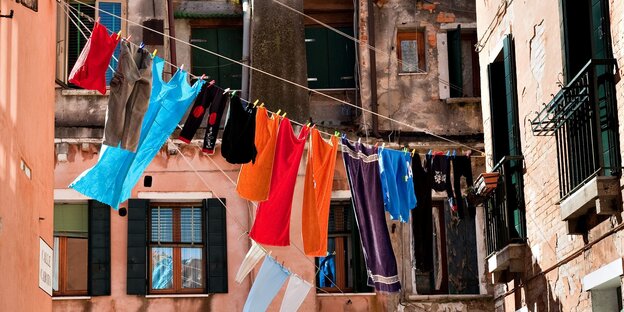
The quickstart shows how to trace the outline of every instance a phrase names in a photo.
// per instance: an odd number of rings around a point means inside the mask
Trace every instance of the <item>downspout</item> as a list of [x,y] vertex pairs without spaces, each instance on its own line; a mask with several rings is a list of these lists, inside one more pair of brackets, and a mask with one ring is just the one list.
[[[371,98],[371,109],[375,114],[371,114],[372,122],[372,128],[373,136],[380,138],[378,122],[378,117],[376,114],[378,112],[377,93],[376,66],[376,53],[374,49],[369,49],[370,78]],[[375,47],[375,26],[374,11],[373,0],[368,0],[368,17],[367,15],[368,23],[368,37],[370,46]]]
[[[175,31],[173,5],[172,0],[167,0],[168,21],[169,31],[170,41],[169,39],[170,57],[170,63],[177,65],[176,54],[176,50]],[[172,65],[171,71],[172,75],[175,71]]]
[[[249,65],[250,42],[250,38],[251,8],[248,0],[242,0],[243,20],[243,39],[242,58],[242,62],[247,65]],[[242,70],[241,96],[244,100],[248,98],[249,88],[249,71],[248,67],[243,66]]]

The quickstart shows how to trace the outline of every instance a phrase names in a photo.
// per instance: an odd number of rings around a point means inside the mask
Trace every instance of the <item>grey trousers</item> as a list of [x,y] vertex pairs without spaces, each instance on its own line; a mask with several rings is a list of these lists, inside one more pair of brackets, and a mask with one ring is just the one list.
[[122,40],[120,54],[116,71],[110,83],[110,91],[109,102],[106,115],[103,144],[116,147],[121,144],[121,148],[135,152],[139,142],[142,121],[148,107],[152,85],[152,60],[148,52],[144,50],[140,51],[137,47]]

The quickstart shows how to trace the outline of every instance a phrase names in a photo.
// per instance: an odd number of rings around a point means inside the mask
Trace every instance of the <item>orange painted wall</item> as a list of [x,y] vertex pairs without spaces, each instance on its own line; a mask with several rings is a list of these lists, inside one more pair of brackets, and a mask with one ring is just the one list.
[[[54,86],[56,50],[55,45],[56,2],[52,0],[38,0],[38,13],[31,10],[14,1],[1,0],[0,10],[3,15],[14,9],[14,18],[0,18],[0,199],[0,277],[0,311],[52,311],[52,302],[50,296],[39,288],[39,236],[52,246],[53,190]],[[31,170],[31,179],[19,168],[22,159]]]

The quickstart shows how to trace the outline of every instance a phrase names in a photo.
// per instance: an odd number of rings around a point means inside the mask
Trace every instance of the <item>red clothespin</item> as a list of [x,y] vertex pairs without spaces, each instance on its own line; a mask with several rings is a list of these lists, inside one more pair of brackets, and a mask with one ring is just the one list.
[[211,80],[209,83],[210,85],[214,85],[216,83],[215,80]]
[[130,42],[130,40],[132,36],[131,33],[129,36],[128,34],[128,38],[127,36],[125,40],[128,42]]

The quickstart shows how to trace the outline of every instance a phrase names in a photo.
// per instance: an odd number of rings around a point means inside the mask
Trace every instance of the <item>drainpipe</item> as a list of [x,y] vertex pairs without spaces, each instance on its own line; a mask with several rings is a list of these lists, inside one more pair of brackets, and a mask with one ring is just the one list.
[[[170,55],[170,62],[173,64],[177,65],[176,54],[176,41],[172,38],[175,38],[175,27],[174,23],[173,4],[172,0],[167,0],[168,21],[169,31],[169,36],[171,37],[169,41]],[[175,71],[175,70],[172,66],[171,70],[172,76]]]
[[[376,53],[374,49],[370,49],[369,52],[370,76],[371,100],[371,109],[374,113],[378,113],[377,92],[376,67]],[[368,0],[368,33],[369,45],[375,48],[375,24],[374,13],[373,0]],[[373,136],[378,138],[380,137],[378,129],[378,116],[372,113],[372,128]]]
[[[251,8],[248,0],[242,0],[243,18],[243,38],[242,61],[244,64],[249,65],[250,41],[250,30]],[[242,72],[241,95],[242,98],[247,99],[249,91],[249,69],[243,65]]]

